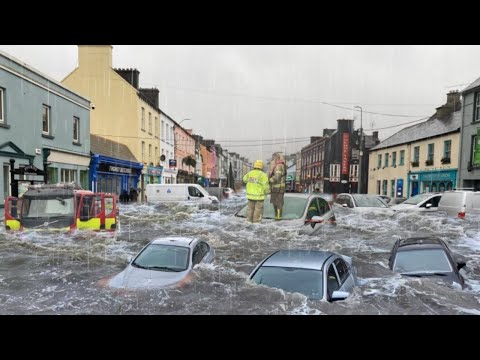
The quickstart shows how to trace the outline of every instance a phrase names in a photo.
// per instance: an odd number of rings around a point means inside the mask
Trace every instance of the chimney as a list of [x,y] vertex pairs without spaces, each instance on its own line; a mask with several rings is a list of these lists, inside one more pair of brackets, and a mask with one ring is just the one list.
[[353,124],[354,120],[346,119],[338,119],[337,122],[337,128],[340,133],[352,133],[353,129]]
[[148,89],[146,88],[141,88],[139,90],[141,94],[142,95],[148,99],[156,108],[159,108],[159,90],[155,88]]
[[447,94],[447,103],[446,105],[452,108],[453,108],[454,113],[456,111],[459,111],[461,108],[461,103],[460,94],[458,90],[454,91],[452,91]]
[[113,47],[110,45],[78,45],[78,57],[79,67],[86,68],[90,72],[100,72],[105,71],[106,68],[112,68],[112,51]]
[[329,137],[337,130],[335,129],[324,129],[323,132],[323,137]]
[[378,140],[378,131],[373,131],[372,134],[373,140]]
[[136,69],[131,68],[133,69],[114,69],[119,75],[131,85],[137,89],[138,89],[139,83],[139,71]]

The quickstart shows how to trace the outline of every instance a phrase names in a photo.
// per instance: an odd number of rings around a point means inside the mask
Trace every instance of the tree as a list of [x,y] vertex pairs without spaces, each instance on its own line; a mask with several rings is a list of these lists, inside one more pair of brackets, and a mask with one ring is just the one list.
[[190,167],[196,168],[196,162],[195,158],[194,158],[190,155],[188,155],[188,156],[182,159],[182,163]]
[[227,186],[235,190],[235,180],[233,175],[232,164],[230,161],[229,167],[229,171],[228,178],[229,186]]

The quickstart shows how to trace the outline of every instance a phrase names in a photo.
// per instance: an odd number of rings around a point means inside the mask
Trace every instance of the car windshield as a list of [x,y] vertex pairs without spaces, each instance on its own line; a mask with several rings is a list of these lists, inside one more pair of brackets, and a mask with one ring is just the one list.
[[431,194],[423,193],[422,194],[418,194],[410,198],[403,202],[403,204],[407,204],[416,205],[423,201],[431,196]]
[[[307,203],[307,198],[293,197],[288,197],[284,196],[284,202],[282,218],[284,220],[300,219],[304,216]],[[270,202],[270,195],[265,199],[263,217],[265,219],[273,219],[275,216],[273,205]],[[241,217],[246,217],[247,205],[246,205],[235,215]]]
[[259,268],[252,279],[255,283],[281,289],[288,292],[297,292],[303,294],[312,299],[322,299],[323,295],[323,290],[322,271],[318,270],[305,269],[301,268],[279,267],[273,267],[265,266]]
[[63,216],[74,216],[74,200],[73,196],[69,197],[52,197],[48,198],[42,197],[43,198],[33,197],[24,197],[23,203],[22,216],[26,218],[44,217]]
[[353,194],[353,197],[356,203],[357,207],[379,207],[384,208],[388,207],[383,201],[376,196],[363,195]]
[[450,263],[443,249],[423,249],[421,250],[415,250],[399,251],[395,259],[393,270],[396,272],[408,274],[423,273],[450,272],[452,271]]
[[178,271],[176,272],[187,270],[189,263],[189,248],[185,247],[159,244],[151,244],[142,251],[135,259],[132,263],[132,266],[148,269],[163,271]]

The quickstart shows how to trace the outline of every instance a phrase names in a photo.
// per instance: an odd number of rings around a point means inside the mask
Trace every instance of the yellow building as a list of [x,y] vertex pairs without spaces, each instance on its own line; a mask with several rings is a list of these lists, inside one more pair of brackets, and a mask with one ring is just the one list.
[[373,148],[369,154],[369,169],[368,194],[382,194],[392,197],[410,197],[419,193],[443,191],[456,188],[460,142],[461,106],[458,91],[447,94],[447,104],[437,108],[437,112],[426,121],[403,129],[385,140]]
[[112,69],[112,45],[79,45],[78,50],[78,67],[69,74],[62,82],[66,86],[91,99],[92,103],[90,126],[91,134],[107,138],[126,145],[138,161],[144,164],[142,180],[142,189],[146,183],[159,181],[161,175],[160,160],[160,112],[158,108],[158,89],[139,89],[139,71],[135,69]]

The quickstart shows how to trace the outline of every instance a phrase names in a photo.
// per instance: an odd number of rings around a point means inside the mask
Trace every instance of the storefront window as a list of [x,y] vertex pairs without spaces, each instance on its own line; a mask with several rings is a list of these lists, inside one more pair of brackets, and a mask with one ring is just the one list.
[[442,181],[439,185],[439,191],[441,192],[445,191],[445,185]]
[[432,186],[432,192],[436,192],[437,190],[437,183],[433,183]]
[[80,185],[84,188],[82,189],[87,189],[89,188],[88,179],[88,171],[86,170],[80,170]]
[[453,186],[453,184],[451,181],[447,183],[447,190],[452,190]]
[[48,182],[52,184],[54,184],[58,182],[58,170],[57,168],[49,167],[47,168],[48,178]]

